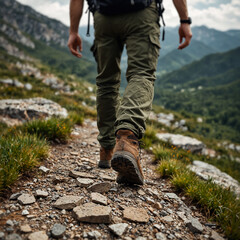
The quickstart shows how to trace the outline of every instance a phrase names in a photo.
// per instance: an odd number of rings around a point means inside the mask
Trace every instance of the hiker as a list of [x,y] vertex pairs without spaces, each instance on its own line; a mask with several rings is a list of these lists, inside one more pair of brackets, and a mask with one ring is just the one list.
[[[146,127],[145,122],[150,113],[151,109],[154,91],[154,82],[156,78],[155,74],[160,47],[159,39],[160,35],[160,30],[159,15],[162,17],[163,8],[160,0],[88,0],[89,8],[93,13],[94,20],[95,38],[94,43],[91,49],[93,53],[97,63],[98,74],[96,78],[97,92],[97,123],[99,131],[98,140],[100,144],[100,159],[98,166],[102,168],[112,168],[118,172],[117,183],[125,183],[143,185],[144,179],[140,161],[140,154],[139,141],[143,136]],[[78,33],[79,24],[82,14],[84,0],[71,0],[70,5],[70,33],[68,42],[68,46],[72,54],[80,58],[82,50],[82,45],[81,38]],[[192,35],[190,27],[191,19],[188,15],[186,0],[172,0],[180,17],[179,37],[180,41],[179,50],[187,47],[190,43]],[[124,45],[126,45],[128,60],[128,65],[126,76],[128,84],[121,100],[119,96],[120,78],[120,60]]]

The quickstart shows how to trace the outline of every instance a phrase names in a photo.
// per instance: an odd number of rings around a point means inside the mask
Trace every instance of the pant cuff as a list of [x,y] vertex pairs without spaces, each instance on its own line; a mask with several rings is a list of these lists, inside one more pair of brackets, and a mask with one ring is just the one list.
[[141,139],[142,138],[142,134],[140,133],[139,132],[134,126],[129,123],[122,123],[122,124],[116,127],[115,136],[117,132],[117,131],[121,129],[126,129],[132,131],[138,139]]

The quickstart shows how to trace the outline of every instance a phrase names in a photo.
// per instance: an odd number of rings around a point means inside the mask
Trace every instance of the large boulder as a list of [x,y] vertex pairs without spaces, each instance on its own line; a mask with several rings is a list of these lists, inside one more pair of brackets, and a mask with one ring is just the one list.
[[225,173],[219,170],[219,169],[212,165],[201,161],[196,161],[198,160],[194,161],[193,160],[193,164],[189,166],[190,170],[191,170],[197,174],[200,177],[205,180],[212,179],[213,182],[224,187],[225,188],[229,188],[238,196],[240,196],[240,185],[237,180],[233,179],[232,177]]
[[24,121],[34,119],[44,118],[48,118],[54,116],[62,117],[64,118],[68,116],[67,109],[63,108],[58,104],[50,100],[43,98],[31,98],[29,99],[10,99],[0,100],[0,116],[7,117],[7,118],[16,119],[20,121]]
[[201,153],[203,148],[205,148],[205,145],[200,141],[194,138],[189,137],[178,134],[164,133],[159,133],[155,135],[157,136],[157,138],[165,142],[168,142],[177,147],[182,148],[185,150],[189,150],[194,153]]

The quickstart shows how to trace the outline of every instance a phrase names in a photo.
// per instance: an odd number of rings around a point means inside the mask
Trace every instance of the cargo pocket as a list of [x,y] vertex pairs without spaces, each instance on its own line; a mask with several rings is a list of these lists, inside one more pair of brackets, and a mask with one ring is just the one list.
[[157,34],[152,34],[150,35],[149,36],[149,41],[150,39],[149,45],[150,43],[149,52],[149,64],[154,70],[155,72],[156,68],[159,55],[160,47],[161,49],[160,44],[159,35]]
[[97,63],[97,47],[95,39],[94,42],[90,49],[91,50],[96,61]]

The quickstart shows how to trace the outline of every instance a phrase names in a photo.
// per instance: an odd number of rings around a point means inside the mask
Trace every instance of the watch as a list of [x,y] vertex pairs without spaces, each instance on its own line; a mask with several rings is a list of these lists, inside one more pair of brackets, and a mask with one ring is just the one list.
[[181,23],[191,24],[192,22],[192,20],[189,16],[189,18],[184,20],[180,20],[180,24]]

